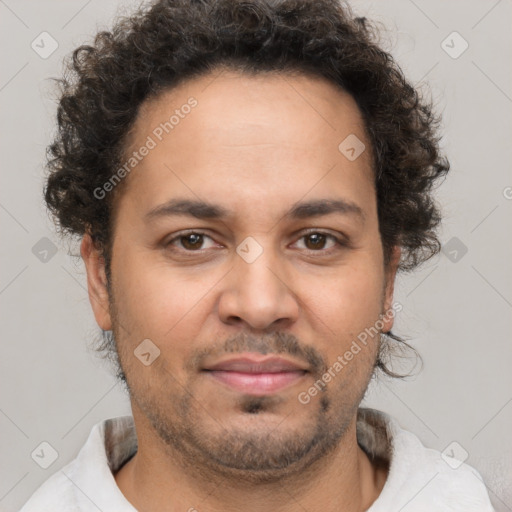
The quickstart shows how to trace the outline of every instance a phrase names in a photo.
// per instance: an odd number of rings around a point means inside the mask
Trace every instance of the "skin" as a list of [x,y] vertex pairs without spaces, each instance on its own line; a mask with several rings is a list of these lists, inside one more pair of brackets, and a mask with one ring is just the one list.
[[[352,97],[322,78],[279,73],[250,76],[227,70],[218,71],[186,82],[143,104],[134,125],[127,153],[141,147],[155,128],[192,96],[199,102],[131,172],[116,198],[111,290],[107,286],[103,258],[86,234],[80,248],[87,271],[90,301],[99,327],[114,332],[121,365],[126,375],[139,444],[137,454],[114,475],[120,490],[138,510],[263,511],[365,511],[378,496],[386,480],[386,469],[374,467],[356,441],[356,412],[371,377],[380,339],[375,336],[307,405],[298,401],[298,394],[309,389],[328,367],[349,349],[353,340],[391,307],[399,249],[395,249],[389,265],[384,264],[368,140],[360,112]],[[309,369],[290,386],[267,396],[251,396],[223,385],[201,368],[240,352],[256,354],[276,353]],[[183,215],[145,219],[146,213],[170,199],[206,200],[232,210],[231,216],[221,219],[201,219]],[[358,206],[363,215],[347,212],[295,219],[284,216],[297,202],[314,199],[340,199]],[[349,161],[337,147],[350,134],[355,134],[368,148],[354,161]],[[235,250],[246,237],[253,237],[264,251],[256,260],[248,264]],[[161,354],[147,367],[133,353],[142,340],[150,338]],[[348,241],[338,246],[333,239],[305,236],[308,229]],[[187,228],[206,234],[203,238],[175,238]],[[391,330],[393,319],[387,316],[382,331]]]

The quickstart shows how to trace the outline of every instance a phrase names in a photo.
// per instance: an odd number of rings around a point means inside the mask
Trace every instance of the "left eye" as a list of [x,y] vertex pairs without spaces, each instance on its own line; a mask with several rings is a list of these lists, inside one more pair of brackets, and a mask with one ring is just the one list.
[[328,249],[332,248],[341,243],[336,237],[330,234],[319,232],[311,232],[302,236],[299,240],[305,240],[306,249],[314,251],[325,250],[325,245],[327,240],[329,239],[334,243]]

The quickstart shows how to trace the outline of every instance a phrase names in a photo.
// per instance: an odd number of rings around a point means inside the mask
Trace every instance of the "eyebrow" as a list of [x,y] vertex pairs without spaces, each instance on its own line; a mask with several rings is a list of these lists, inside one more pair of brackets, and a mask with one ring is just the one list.
[[[178,199],[174,199],[157,206],[144,215],[144,219],[148,222],[160,218],[174,216],[188,216],[200,219],[216,219],[220,220],[235,216],[233,212],[222,206],[200,200]],[[317,217],[335,213],[347,215],[354,215],[364,221],[365,216],[361,207],[354,203],[343,199],[317,199],[296,203],[283,217],[289,219],[303,219]]]

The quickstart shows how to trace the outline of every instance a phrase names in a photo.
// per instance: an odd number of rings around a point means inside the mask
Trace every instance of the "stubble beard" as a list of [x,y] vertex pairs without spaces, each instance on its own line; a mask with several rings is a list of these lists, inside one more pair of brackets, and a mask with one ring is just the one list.
[[[139,387],[132,377],[131,367],[135,364],[129,349],[125,355],[118,343],[120,331],[115,306],[111,303],[114,348],[117,352],[120,372],[126,377],[126,387],[132,402],[145,416],[171,457],[179,461],[184,470],[212,481],[212,477],[250,483],[278,482],[296,476],[305,479],[308,473],[314,471],[315,463],[324,458],[339,446],[356,415],[358,407],[365,393],[373,371],[368,371],[364,382],[357,378],[361,383],[360,389],[325,388],[319,392],[319,400],[300,406],[310,408],[306,424],[294,429],[286,429],[286,416],[279,424],[252,429],[242,429],[223,427],[221,418],[216,419],[209,415],[202,404],[188,391],[189,385],[177,385],[170,404],[166,404],[164,397],[169,397],[169,380],[163,370],[153,382],[160,382],[166,386],[162,389],[150,388],[146,385]],[[271,396],[257,397],[243,394],[235,406],[239,414],[258,418],[276,409],[276,398]],[[350,383],[352,378],[345,378],[345,382]],[[324,372],[326,367],[324,361],[322,365]],[[320,378],[321,371],[319,366],[318,373]]]

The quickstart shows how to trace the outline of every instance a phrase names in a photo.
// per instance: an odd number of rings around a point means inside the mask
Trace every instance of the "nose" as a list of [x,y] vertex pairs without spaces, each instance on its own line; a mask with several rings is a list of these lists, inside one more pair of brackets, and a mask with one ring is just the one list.
[[285,265],[281,263],[266,249],[255,261],[249,263],[237,254],[234,257],[234,266],[223,281],[224,287],[219,300],[218,309],[221,320],[225,323],[230,325],[245,324],[254,330],[271,330],[277,327],[282,328],[296,321],[299,313],[299,304],[295,293],[292,289],[291,275],[285,271]]

